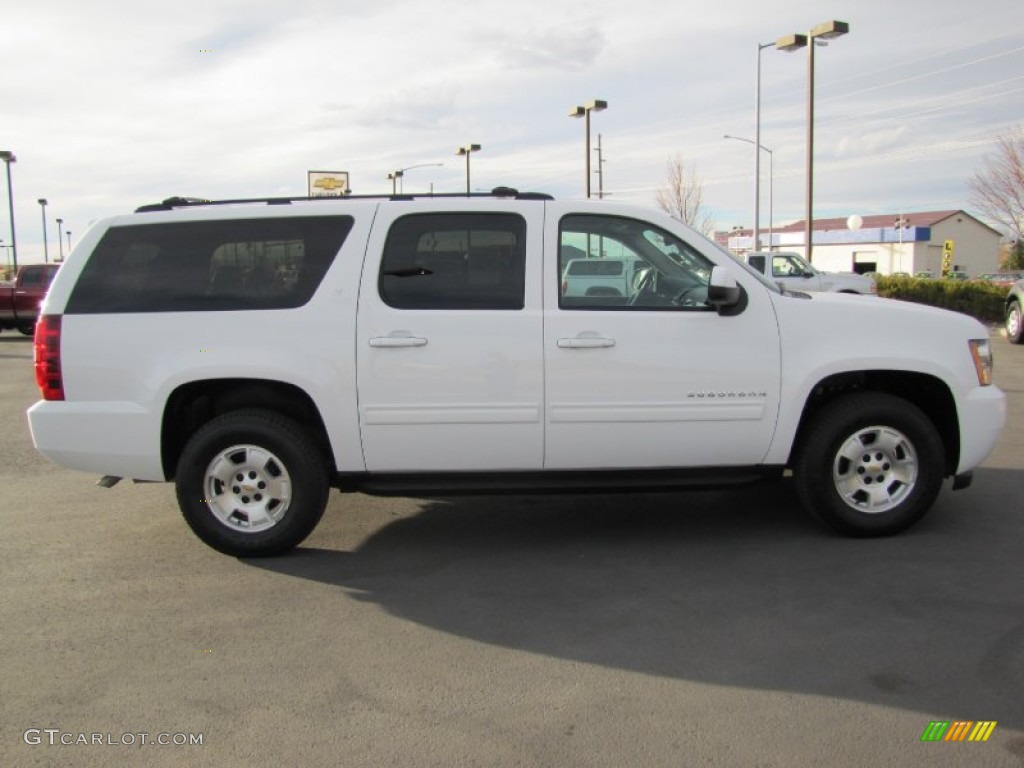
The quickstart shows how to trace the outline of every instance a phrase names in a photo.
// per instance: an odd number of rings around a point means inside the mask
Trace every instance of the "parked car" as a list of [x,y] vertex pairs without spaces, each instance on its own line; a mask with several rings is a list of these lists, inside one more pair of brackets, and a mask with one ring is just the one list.
[[877,295],[877,283],[872,277],[851,273],[835,273],[823,272],[810,265],[800,254],[789,252],[755,252],[746,253],[743,258],[748,265],[763,275],[787,289],[805,292],[838,292]]
[[0,283],[0,329],[16,329],[23,334],[29,336],[33,335],[40,305],[60,265],[56,264],[36,264],[20,266],[13,281]]
[[[828,293],[788,292],[666,213],[603,201],[563,201],[502,188],[492,195],[265,200],[211,204],[172,200],[98,222],[83,237],[51,285],[36,334],[35,371],[42,399],[27,411],[33,442],[44,455],[67,467],[100,474],[107,488],[122,478],[175,482],[179,507],[188,525],[208,546],[235,556],[266,556],[292,549],[312,531],[324,511],[330,488],[392,495],[667,489],[791,478],[804,508],[847,536],[881,536],[903,531],[927,513],[948,477],[959,491],[993,448],[1005,421],[1006,397],[991,381],[992,352],[987,328],[965,315],[904,302]],[[564,295],[561,287],[570,256],[594,241],[606,252],[633,255],[644,264],[622,295]]]
[[1012,343],[1019,344],[1024,343],[1024,316],[1022,316],[1022,308],[1024,308],[1024,278],[1012,285],[1006,300],[1005,328],[1007,337]]
[[1010,288],[1016,281],[1024,279],[1024,272],[1016,271],[1000,271],[1002,272],[984,273],[971,280],[973,282],[984,282],[1001,287]]

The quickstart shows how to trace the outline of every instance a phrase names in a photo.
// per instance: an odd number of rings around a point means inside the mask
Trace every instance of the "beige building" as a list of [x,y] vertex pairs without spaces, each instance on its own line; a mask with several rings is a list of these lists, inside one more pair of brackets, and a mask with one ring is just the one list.
[[[940,274],[946,241],[952,242],[952,268],[972,276],[998,270],[1000,233],[962,210],[873,215],[847,219],[825,218],[814,221],[812,261],[822,271],[893,274],[927,272],[936,276]],[[804,222],[800,221],[773,230],[770,250],[804,253]],[[752,249],[752,233],[750,229],[716,234],[716,239],[738,254]],[[762,250],[767,250],[768,232],[761,231]]]

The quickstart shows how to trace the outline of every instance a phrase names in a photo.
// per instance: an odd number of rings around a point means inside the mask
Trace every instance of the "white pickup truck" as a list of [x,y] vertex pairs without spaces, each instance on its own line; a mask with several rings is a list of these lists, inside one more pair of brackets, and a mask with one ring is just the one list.
[[[313,530],[325,509],[329,490],[411,494],[635,490],[792,478],[803,505],[832,528],[854,536],[878,536],[902,531],[927,512],[948,477],[961,489],[993,447],[1005,421],[1005,396],[991,382],[992,356],[987,328],[964,315],[899,302],[821,293],[787,293],[675,219],[655,211],[604,202],[567,201],[501,188],[491,195],[196,202],[176,198],[95,224],[68,258],[48,292],[36,333],[34,369],[43,399],[27,411],[37,450],[61,465],[102,475],[106,487],[124,478],[174,482],[185,521],[202,540],[221,552],[241,556],[273,555],[296,546]],[[620,295],[566,296],[561,289],[568,259],[599,239],[605,251],[642,263]]]
[[869,277],[852,273],[832,273],[819,271],[798,254],[790,252],[748,252],[743,258],[747,264],[788,291],[817,292],[835,292],[877,295],[877,286],[875,280]]

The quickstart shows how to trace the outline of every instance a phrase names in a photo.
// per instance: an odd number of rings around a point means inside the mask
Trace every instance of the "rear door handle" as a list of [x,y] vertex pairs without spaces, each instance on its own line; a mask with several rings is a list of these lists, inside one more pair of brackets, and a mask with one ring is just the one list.
[[598,337],[578,337],[574,338],[566,338],[558,339],[557,344],[559,348],[575,349],[588,348],[605,348],[614,347],[616,343],[614,339]]
[[409,336],[387,336],[385,337],[370,337],[369,342],[370,347],[383,348],[414,347],[419,347],[424,346],[428,343],[426,338]]

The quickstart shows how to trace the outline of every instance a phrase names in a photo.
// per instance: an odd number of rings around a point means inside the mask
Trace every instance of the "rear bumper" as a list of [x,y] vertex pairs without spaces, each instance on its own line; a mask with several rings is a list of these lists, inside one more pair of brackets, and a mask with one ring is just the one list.
[[83,402],[39,401],[28,410],[28,421],[33,442],[37,450],[53,462],[68,468],[104,475],[114,475],[142,480],[164,481],[160,455],[160,425],[158,417],[134,403],[120,402]]
[[960,423],[961,442],[960,451],[960,459],[956,474],[960,475],[969,472],[981,464],[994,448],[1006,421],[1007,410],[1005,394],[995,386],[974,388],[961,404]]

